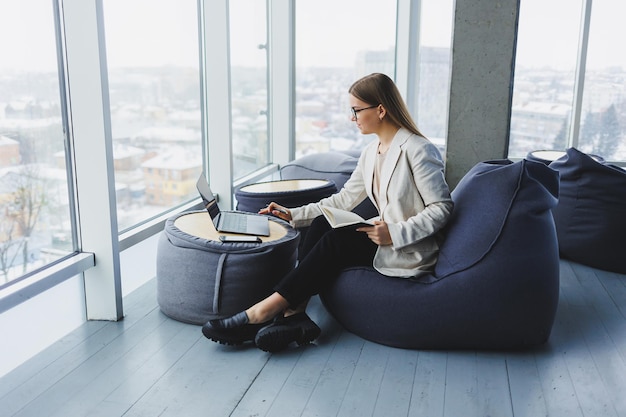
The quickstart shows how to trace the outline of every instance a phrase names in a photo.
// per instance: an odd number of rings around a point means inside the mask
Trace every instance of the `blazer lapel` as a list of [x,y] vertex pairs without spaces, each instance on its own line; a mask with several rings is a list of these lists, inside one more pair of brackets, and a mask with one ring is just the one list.
[[380,182],[380,191],[379,195],[380,203],[379,212],[382,214],[388,202],[387,193],[393,174],[402,153],[401,147],[411,135],[411,132],[401,128],[396,134],[389,149],[388,150],[382,168]]
[[364,177],[365,190],[371,201],[375,203],[373,196],[372,190],[373,184],[373,175],[375,167],[375,163],[377,150],[376,146],[371,146],[368,150],[364,157],[364,165],[362,170]]

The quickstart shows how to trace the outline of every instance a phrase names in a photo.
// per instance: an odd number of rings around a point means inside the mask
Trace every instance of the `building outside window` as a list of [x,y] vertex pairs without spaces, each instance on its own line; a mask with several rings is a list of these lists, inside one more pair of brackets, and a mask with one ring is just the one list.
[[591,8],[586,8],[586,1],[556,0],[548,3],[537,0],[528,0],[521,3],[520,12],[509,152],[510,157],[525,157],[528,152],[541,149],[560,150],[573,146],[584,152],[601,156],[606,160],[620,162],[626,161],[626,142],[624,138],[624,128],[626,124],[626,102],[624,82],[626,75],[626,55],[620,52],[618,41],[625,30],[620,18],[626,6],[616,0],[595,1]]
[[20,277],[62,258],[75,250],[67,169],[66,138],[64,134],[53,5],[50,0],[27,0],[18,2],[0,2],[0,226],[0,288]]
[[[296,10],[296,157],[314,152],[335,151],[351,151],[356,154],[372,139],[372,135],[364,136],[360,134],[350,119],[347,90],[356,79],[373,72],[383,72],[395,80],[397,2],[380,3],[371,0],[359,1],[332,2],[326,0],[321,3],[297,2]],[[447,119],[451,36],[453,16],[452,1],[424,0],[419,3],[419,20],[411,23],[419,26],[419,50],[415,64],[416,73],[410,74],[411,80],[417,84],[413,91],[414,97],[403,97],[407,103],[413,103],[412,114],[419,128],[443,153],[447,131]],[[320,32],[319,20],[324,22],[324,29]]]
[[578,136],[578,146],[581,151],[600,155],[607,160],[621,162],[626,161],[626,140],[624,134],[626,127],[626,57],[621,48],[621,41],[626,34],[626,28],[623,22],[623,16],[626,11],[626,4],[617,0],[594,1],[591,12],[588,49],[582,102],[581,123]]
[[183,203],[197,196],[195,183],[202,170],[202,149],[197,2],[193,0],[134,0],[130,2],[119,0],[105,0],[103,4],[108,72],[118,222],[119,232],[126,230]]
[[234,0],[229,2],[230,33],[231,92],[233,178],[236,180],[270,163],[268,133],[268,87],[267,42],[267,15],[266,2],[257,0]]
[[373,72],[382,72],[394,79],[395,68],[396,2],[381,3],[373,0],[349,0],[344,1],[320,0],[313,2],[295,2],[296,57],[295,128],[296,132],[295,158],[311,153],[330,151],[360,151],[374,136],[362,136],[351,120],[348,98],[348,88],[356,79]]
[[450,74],[453,10],[453,0],[422,0],[421,4],[419,28],[419,51],[417,64],[419,69],[418,84],[415,101],[417,106],[414,117],[420,131],[444,153],[447,134],[448,108],[448,98]]

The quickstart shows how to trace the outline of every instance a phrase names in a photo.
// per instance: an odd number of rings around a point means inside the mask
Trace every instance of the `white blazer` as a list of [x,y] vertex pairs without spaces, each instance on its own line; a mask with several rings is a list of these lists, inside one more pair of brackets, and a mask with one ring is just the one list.
[[374,141],[363,150],[356,167],[350,178],[339,192],[318,202],[291,209],[293,224],[296,228],[310,225],[313,219],[321,214],[320,205],[332,206],[350,211],[366,198],[370,198],[378,210],[381,219],[387,222],[393,245],[378,246],[373,262],[373,268],[385,275],[399,277],[413,277],[432,272],[436,263],[441,239],[437,233],[446,223],[452,211],[453,205],[449,189],[444,176],[444,167],[439,151],[430,141],[402,128],[395,135],[382,166],[380,182],[379,204],[375,203],[372,188],[378,141]]

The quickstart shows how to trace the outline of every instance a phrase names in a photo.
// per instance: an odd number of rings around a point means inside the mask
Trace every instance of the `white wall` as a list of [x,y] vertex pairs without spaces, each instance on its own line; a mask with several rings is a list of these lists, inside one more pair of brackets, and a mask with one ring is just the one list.
[[15,307],[8,310],[0,315],[0,331],[2,335],[2,343],[0,343],[0,377],[6,374],[50,345],[85,322],[85,298],[83,281],[81,276],[76,276]]
[[122,280],[122,293],[124,297],[156,276],[156,268],[157,246],[160,233],[159,233],[125,250],[120,253],[120,264]]
[[[27,360],[33,357],[86,322],[84,286],[82,276],[76,276],[1,314],[0,315],[0,331],[2,338],[0,345],[0,378]],[[156,258],[159,233],[131,247],[120,254],[122,278],[122,289],[125,296],[156,276]]]

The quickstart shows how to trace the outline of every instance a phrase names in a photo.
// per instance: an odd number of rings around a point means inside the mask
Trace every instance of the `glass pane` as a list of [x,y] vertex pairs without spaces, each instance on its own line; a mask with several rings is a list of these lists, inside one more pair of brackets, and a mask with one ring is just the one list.
[[419,73],[419,87],[417,91],[417,110],[414,115],[418,127],[423,134],[439,147],[440,151],[444,154],[447,131],[448,97],[450,73],[450,62],[453,15],[453,0],[422,0],[420,30]]
[[0,286],[22,275],[73,252],[71,212],[69,198],[66,166],[65,141],[61,114],[60,91],[55,39],[53,8],[51,0],[27,0],[0,3],[0,248]]
[[268,84],[266,43],[267,35],[266,2],[257,0],[233,0],[229,2],[230,26],[231,91],[232,109],[233,163],[234,178],[238,179],[269,163],[268,122],[267,114],[268,102]]
[[519,29],[518,33],[509,152],[509,158],[524,157],[531,151],[543,149],[564,149],[567,145],[567,140],[572,109],[576,64],[579,38],[580,15],[582,8],[581,0],[555,0],[548,2],[541,0],[523,0],[520,6]]
[[578,148],[584,152],[602,156],[607,161],[626,161],[626,142],[623,131],[626,126],[626,86],[624,82],[626,75],[626,57],[621,52],[621,41],[626,35],[626,27],[623,22],[623,16],[626,11],[626,3],[618,0],[597,0],[593,2],[591,19],[587,60]]
[[197,15],[197,4],[195,0],[105,0],[103,4],[106,39],[118,222],[120,231],[124,230],[196,197],[195,183],[202,169],[202,157]]
[[361,151],[374,135],[362,136],[351,120],[347,92],[351,84],[359,78],[373,72],[382,72],[393,78],[395,69],[396,2],[385,2],[383,7],[378,0],[349,0],[343,1],[319,0],[296,2],[296,157],[311,153],[329,151]]

